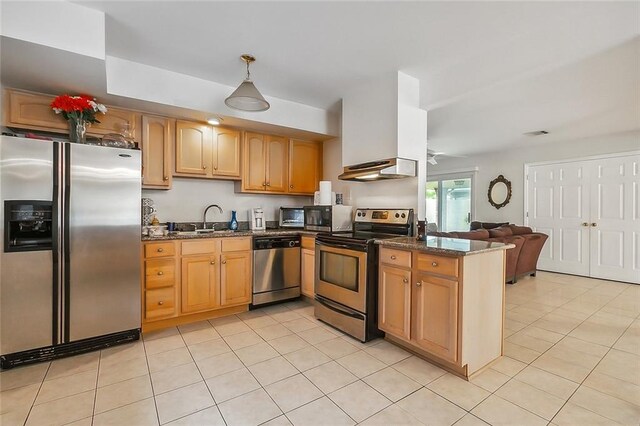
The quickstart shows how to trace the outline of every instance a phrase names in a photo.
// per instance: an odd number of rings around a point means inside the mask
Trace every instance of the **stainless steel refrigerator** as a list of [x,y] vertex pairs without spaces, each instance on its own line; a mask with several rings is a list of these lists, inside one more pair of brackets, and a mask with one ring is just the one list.
[[3,368],[101,348],[139,338],[141,321],[140,282],[140,238],[141,156],[138,150],[125,149],[0,136],[0,233],[2,240],[0,262],[0,361]]

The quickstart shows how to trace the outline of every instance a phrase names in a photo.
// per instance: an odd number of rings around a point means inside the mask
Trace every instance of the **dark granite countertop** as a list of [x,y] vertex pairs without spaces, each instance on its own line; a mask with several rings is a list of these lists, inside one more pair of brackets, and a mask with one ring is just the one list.
[[237,231],[223,230],[210,233],[193,233],[189,232],[169,233],[168,235],[158,236],[141,236],[142,242],[153,241],[182,240],[189,239],[203,239],[210,238],[258,236],[299,235],[297,234],[314,236],[318,233],[299,229],[268,229],[264,231],[241,230]]
[[427,241],[418,240],[414,237],[399,237],[390,239],[376,240],[376,243],[380,245],[395,248],[402,249],[423,251],[429,253],[456,256],[463,256],[476,254],[498,250],[504,250],[516,247],[512,244],[508,244],[476,240],[436,237],[427,237]]

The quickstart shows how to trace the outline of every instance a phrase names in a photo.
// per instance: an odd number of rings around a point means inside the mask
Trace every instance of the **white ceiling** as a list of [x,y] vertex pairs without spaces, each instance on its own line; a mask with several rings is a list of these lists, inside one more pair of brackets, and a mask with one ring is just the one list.
[[229,85],[238,85],[245,73],[238,55],[249,52],[258,58],[251,71],[258,88],[268,95],[327,109],[339,107],[339,101],[348,88],[367,78],[398,69],[421,80],[421,106],[429,111],[429,147],[454,154],[500,149],[518,142],[524,131],[545,129],[569,139],[583,132],[614,132],[640,126],[633,114],[638,104],[639,83],[637,39],[640,33],[640,2],[333,2],[119,2],[78,2],[107,13],[107,54]]

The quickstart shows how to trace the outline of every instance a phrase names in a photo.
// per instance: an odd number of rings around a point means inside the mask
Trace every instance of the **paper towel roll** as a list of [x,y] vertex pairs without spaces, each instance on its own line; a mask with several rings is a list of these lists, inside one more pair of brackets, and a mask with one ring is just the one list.
[[319,204],[322,205],[332,205],[332,200],[331,181],[320,181],[319,183],[320,195],[320,200]]

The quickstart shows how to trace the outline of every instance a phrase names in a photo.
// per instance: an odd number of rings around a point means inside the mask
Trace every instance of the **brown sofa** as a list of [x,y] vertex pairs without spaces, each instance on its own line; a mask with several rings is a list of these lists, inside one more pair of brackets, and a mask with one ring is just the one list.
[[511,283],[516,283],[518,278],[527,275],[535,276],[537,267],[537,262],[541,251],[548,237],[547,235],[533,232],[531,228],[517,225],[501,223],[500,224],[481,222],[472,222],[470,231],[450,232],[431,232],[427,235],[475,240],[492,241],[510,244],[514,244],[515,247],[507,251],[506,268],[506,282]]

